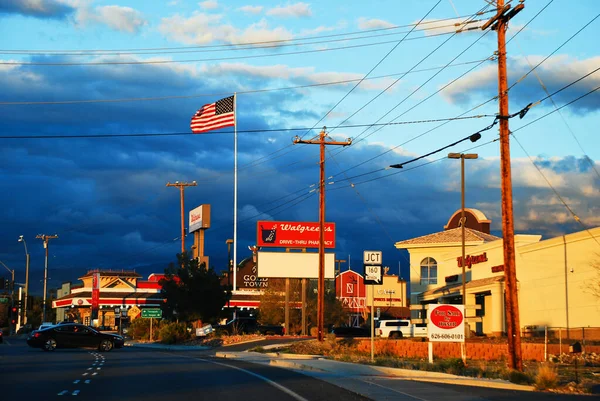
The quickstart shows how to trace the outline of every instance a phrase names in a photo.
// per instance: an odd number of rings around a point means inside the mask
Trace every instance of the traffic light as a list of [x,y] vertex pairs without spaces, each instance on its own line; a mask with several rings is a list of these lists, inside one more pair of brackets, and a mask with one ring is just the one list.
[[12,325],[16,325],[18,316],[18,307],[16,306],[12,306],[10,312],[10,320]]

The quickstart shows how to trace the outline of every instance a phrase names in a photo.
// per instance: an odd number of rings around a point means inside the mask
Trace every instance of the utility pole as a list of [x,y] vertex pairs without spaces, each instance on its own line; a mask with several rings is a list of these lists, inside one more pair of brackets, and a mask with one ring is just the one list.
[[180,195],[181,217],[181,254],[185,253],[185,230],[184,207],[184,188],[190,186],[197,186],[196,180],[189,183],[180,183],[179,181],[175,181],[172,185],[169,181],[166,185],[168,187],[178,187],[180,191]]
[[39,234],[35,237],[38,239],[42,239],[44,244],[45,252],[45,258],[44,281],[43,307],[42,316],[42,323],[46,322],[46,310],[47,290],[48,268],[49,243],[49,240],[58,238],[58,235],[51,235]]
[[324,126],[317,139],[306,141],[301,140],[297,135],[292,143],[311,144],[320,144],[320,163],[319,208],[319,260],[318,283],[318,287],[317,328],[318,332],[317,337],[318,341],[323,341],[324,333],[324,295],[325,291],[324,270],[324,263],[325,259],[324,246],[325,206],[325,145],[337,145],[346,146],[351,145],[352,141],[349,137],[345,142],[339,142],[330,140],[326,141],[327,136],[325,130]]
[[514,242],[514,230],[510,150],[509,139],[509,111],[506,58],[506,32],[508,21],[524,8],[523,3],[518,4],[512,11],[510,5],[504,5],[504,0],[497,0],[497,14],[482,26],[482,31],[491,26],[491,30],[497,30],[498,48],[498,77],[500,141],[501,189],[502,221],[504,261],[505,283],[505,291],[508,345],[508,368],[523,371],[521,347],[521,339],[516,274]]
[[25,248],[26,260],[26,268],[25,289],[24,293],[23,312],[23,325],[27,325],[27,309],[29,289],[29,274],[30,256],[28,252],[26,243],[25,239],[23,235],[21,235],[18,240],[19,242],[23,242]]

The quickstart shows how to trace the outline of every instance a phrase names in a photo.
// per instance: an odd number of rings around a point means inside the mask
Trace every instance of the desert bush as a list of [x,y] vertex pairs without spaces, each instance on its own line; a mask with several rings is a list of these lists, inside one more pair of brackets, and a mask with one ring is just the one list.
[[171,322],[173,323],[168,323],[162,326],[159,331],[159,338],[162,343],[169,344],[174,344],[184,342],[190,339],[191,335],[188,331],[185,323],[179,323]]
[[556,368],[549,364],[544,364],[539,367],[535,380],[535,385],[538,390],[544,390],[551,389],[556,387],[558,383],[558,374]]
[[532,377],[531,377],[527,374],[526,373],[515,370],[509,370],[503,373],[502,374],[502,378],[516,384],[532,384],[533,382]]

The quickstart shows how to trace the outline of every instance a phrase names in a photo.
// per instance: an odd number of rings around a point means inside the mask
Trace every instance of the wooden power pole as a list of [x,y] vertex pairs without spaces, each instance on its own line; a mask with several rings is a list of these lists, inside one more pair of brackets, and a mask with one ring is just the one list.
[[324,236],[325,214],[325,145],[336,145],[347,146],[351,144],[353,140],[349,139],[344,142],[339,142],[330,140],[326,141],[326,135],[324,126],[317,139],[304,141],[297,137],[294,138],[294,144],[298,143],[307,144],[320,144],[320,169],[319,202],[319,260],[318,283],[317,321],[317,328],[318,332],[317,337],[318,341],[323,341],[324,333],[324,295],[325,291],[324,270],[325,253],[324,252]]
[[180,191],[180,195],[181,217],[181,250],[182,256],[185,251],[185,231],[184,198],[184,188],[190,186],[197,186],[196,180],[189,183],[185,183],[176,181],[172,185],[169,181],[166,185],[168,187],[178,187]]
[[44,243],[45,253],[45,266],[44,273],[43,298],[42,319],[42,323],[46,322],[46,313],[47,291],[48,269],[49,243],[49,240],[58,238],[58,235],[50,235],[40,234],[35,237],[38,239],[42,239]]
[[482,26],[483,30],[491,26],[491,30],[497,30],[498,50],[498,76],[500,143],[502,225],[503,239],[505,286],[506,318],[508,342],[508,367],[515,370],[522,371],[521,337],[520,328],[518,298],[516,279],[516,270],[514,240],[514,227],[510,152],[509,137],[509,112],[506,55],[506,32],[508,21],[524,8],[523,3],[518,4],[512,11],[510,5],[505,5],[503,0],[497,0],[497,14]]

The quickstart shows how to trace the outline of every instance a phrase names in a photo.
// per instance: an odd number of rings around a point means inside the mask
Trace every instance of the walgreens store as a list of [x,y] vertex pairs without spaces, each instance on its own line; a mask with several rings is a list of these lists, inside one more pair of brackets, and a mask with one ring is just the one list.
[[[592,286],[600,281],[600,227],[547,239],[539,235],[515,234],[516,271],[521,330],[524,332],[542,330],[546,327],[551,331],[559,329],[575,330],[600,328],[600,300],[592,292]],[[466,209],[465,237],[466,315],[471,331],[487,335],[501,335],[506,332],[503,239],[490,234],[490,220],[478,209]],[[462,304],[462,230],[459,225],[460,215],[459,209],[450,218],[442,231],[394,243],[396,248],[409,250],[410,257],[410,297],[412,305],[433,303]]]

